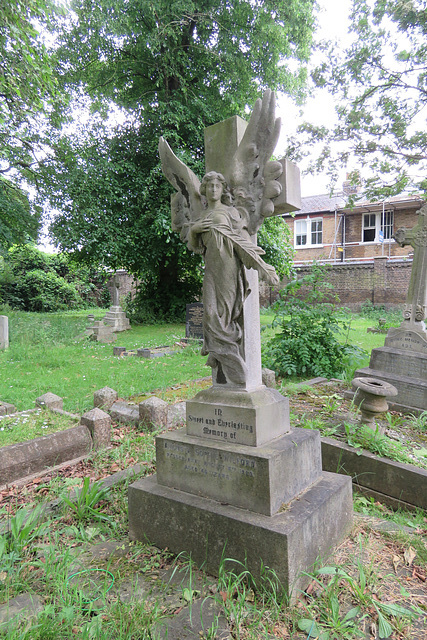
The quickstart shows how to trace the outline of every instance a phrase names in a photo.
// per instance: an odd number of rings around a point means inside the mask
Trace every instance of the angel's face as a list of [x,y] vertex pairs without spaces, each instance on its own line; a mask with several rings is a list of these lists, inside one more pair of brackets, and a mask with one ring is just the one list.
[[221,199],[223,192],[223,185],[221,181],[216,178],[213,178],[206,183],[206,197],[209,202],[215,202]]

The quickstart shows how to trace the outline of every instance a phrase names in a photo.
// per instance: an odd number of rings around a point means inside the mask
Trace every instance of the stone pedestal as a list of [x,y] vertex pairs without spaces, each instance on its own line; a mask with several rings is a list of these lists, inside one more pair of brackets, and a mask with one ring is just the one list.
[[8,317],[6,316],[0,315],[0,349],[7,349],[9,346],[9,334]]
[[128,330],[131,328],[129,319],[127,318],[125,313],[121,307],[117,305],[113,305],[104,317],[103,320],[104,323],[112,327],[114,332],[120,332]]
[[[354,376],[361,377],[373,377],[393,385],[399,391],[392,401],[394,409],[409,412],[416,410],[427,411],[427,352],[417,351],[404,347],[413,345],[413,338],[412,333],[400,334],[399,347],[388,346],[372,349],[369,367],[357,370]],[[390,344],[387,339],[386,344]],[[420,337],[417,335],[418,342]]]
[[[264,566],[274,570],[283,591],[292,597],[310,581],[304,574],[312,569],[317,560],[325,559],[348,532],[352,521],[352,490],[350,477],[322,472],[320,436],[318,432],[302,429],[290,429],[288,401],[275,390],[262,386],[250,392],[214,387],[200,393],[187,404],[187,428],[159,435],[156,440],[157,475],[134,483],[129,489],[129,517],[131,538],[168,548],[175,553],[186,552],[210,573],[217,575],[224,558],[230,558],[245,565],[258,583]],[[228,562],[227,568],[240,571],[239,567]]]

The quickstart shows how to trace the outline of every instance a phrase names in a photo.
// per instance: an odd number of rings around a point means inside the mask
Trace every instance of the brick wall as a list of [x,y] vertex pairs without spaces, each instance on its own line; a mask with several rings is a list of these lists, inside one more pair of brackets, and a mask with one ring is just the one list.
[[119,280],[119,294],[120,304],[122,304],[125,297],[129,294],[134,295],[136,291],[137,284],[138,284],[137,280],[125,270],[118,270],[114,276],[108,281],[107,286],[109,290],[111,295],[111,299],[113,300],[114,279],[116,276]]
[[[363,302],[368,300],[377,305],[384,305],[387,309],[399,306],[405,303],[409,285],[412,264],[412,260],[389,260],[385,257],[378,257],[371,261],[359,263],[345,263],[330,265],[327,274],[327,279],[333,286],[333,290],[340,299],[340,303],[354,310],[358,310]],[[260,302],[262,306],[268,306],[277,296],[277,292],[272,292],[266,283],[260,283]],[[298,274],[302,276],[310,272],[310,265],[298,267]]]

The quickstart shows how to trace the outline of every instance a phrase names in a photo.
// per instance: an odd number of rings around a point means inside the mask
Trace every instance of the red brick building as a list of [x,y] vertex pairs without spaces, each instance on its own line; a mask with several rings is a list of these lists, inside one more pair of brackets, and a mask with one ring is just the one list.
[[286,213],[283,218],[290,227],[295,250],[294,261],[296,265],[309,263],[315,260],[333,263],[371,260],[376,257],[384,256],[391,259],[406,257],[412,254],[413,250],[411,246],[401,248],[391,237],[399,227],[413,228],[417,221],[416,213],[425,201],[416,196],[401,195],[379,202],[371,202],[361,199],[352,208],[347,205],[349,195],[344,186],[344,192],[330,196],[325,195],[302,197],[302,208],[292,216]]
[[293,215],[285,214],[283,218],[290,228],[295,250],[294,262],[301,274],[308,271],[313,260],[329,263],[332,267],[329,273],[329,278],[342,303],[356,309],[366,300],[389,307],[404,303],[409,285],[413,251],[411,246],[401,247],[391,238],[396,230],[402,227],[412,228],[417,222],[417,212],[425,201],[416,196],[402,195],[379,202],[371,202],[362,198],[352,207],[347,206],[349,191],[345,183],[343,192],[330,197],[326,195],[302,197],[302,208]]

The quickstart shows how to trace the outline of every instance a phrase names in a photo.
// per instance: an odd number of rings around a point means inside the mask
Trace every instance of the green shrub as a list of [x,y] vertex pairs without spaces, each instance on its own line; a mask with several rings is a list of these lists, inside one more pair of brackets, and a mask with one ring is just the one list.
[[340,301],[331,293],[332,287],[325,279],[326,266],[314,264],[309,274],[288,284],[281,293],[281,299],[272,307],[276,314],[272,324],[273,327],[280,327],[278,333],[268,341],[264,353],[264,363],[282,377],[291,376],[305,377],[316,376],[334,377],[340,375],[349,365],[350,360],[356,355],[361,355],[360,348],[348,345],[346,339],[343,343],[337,338],[345,333],[348,339],[350,313],[332,303]]
[[84,305],[81,297],[74,286],[61,277],[52,272],[45,272],[41,270],[33,270],[28,272],[15,283],[14,289],[16,301],[20,300],[19,308],[29,311],[42,312],[58,311],[62,310],[82,308]]

